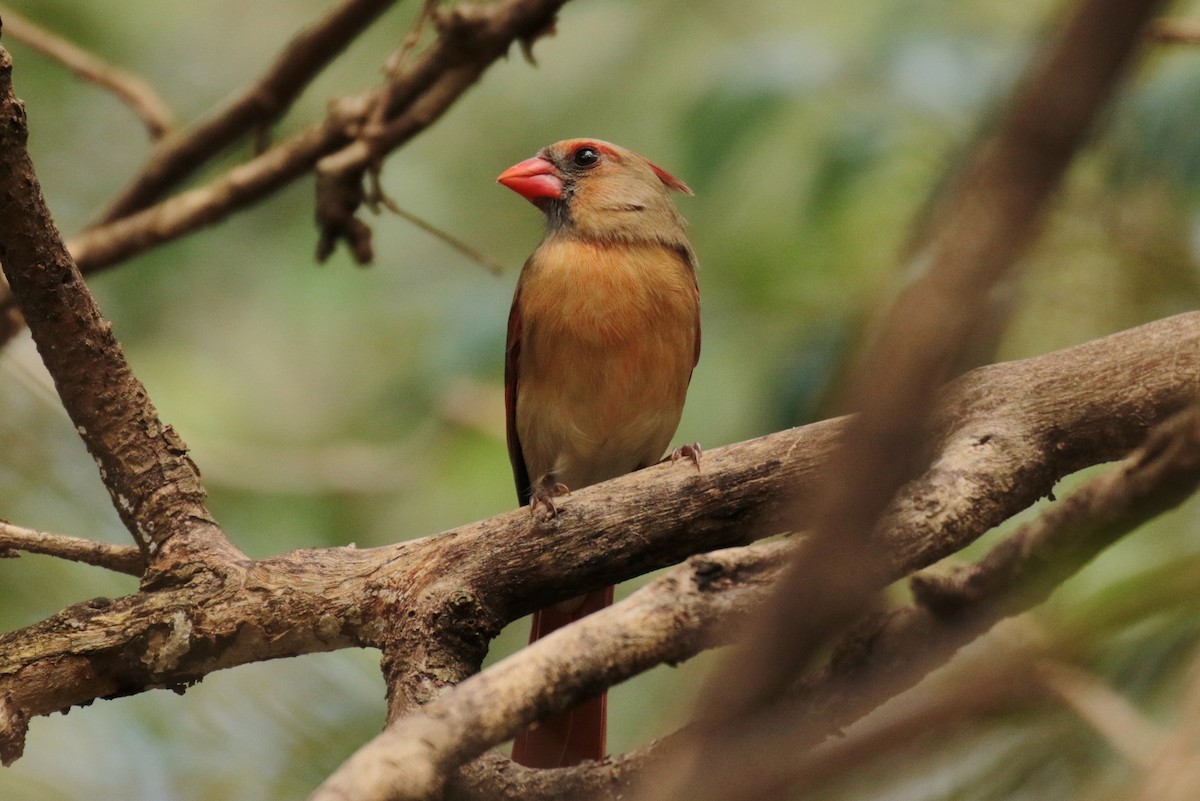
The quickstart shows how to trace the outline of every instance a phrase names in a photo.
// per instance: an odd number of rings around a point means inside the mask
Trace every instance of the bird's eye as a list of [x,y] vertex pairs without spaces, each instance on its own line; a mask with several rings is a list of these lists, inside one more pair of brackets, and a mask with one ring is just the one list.
[[572,156],[573,163],[579,167],[587,168],[596,164],[600,159],[600,152],[594,147],[588,146],[584,146],[575,150]]

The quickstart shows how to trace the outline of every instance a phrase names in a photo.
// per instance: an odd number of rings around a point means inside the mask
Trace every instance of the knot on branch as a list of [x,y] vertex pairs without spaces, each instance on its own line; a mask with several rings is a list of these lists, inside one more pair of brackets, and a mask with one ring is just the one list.
[[22,755],[29,722],[28,716],[8,695],[0,696],[0,764],[6,767],[10,765]]
[[[433,16],[433,21],[440,35],[447,41],[462,46],[480,45],[492,33],[491,29],[503,24],[500,13],[504,9],[472,3],[465,3],[449,8],[439,8]],[[552,10],[544,15],[531,17],[516,36],[523,55],[530,64],[537,65],[532,50],[534,43],[541,38],[554,35],[556,31],[557,16]]]
[[320,234],[316,252],[317,262],[324,263],[334,251],[339,241],[344,241],[356,263],[362,266],[370,265],[374,258],[371,228],[357,217],[357,212],[366,198],[363,183],[363,172],[335,170],[329,171],[318,170],[317,177],[316,220]]
[[440,633],[442,641],[462,654],[475,664],[481,664],[490,642],[501,630],[503,622],[497,614],[481,601],[471,589],[459,587],[450,591],[441,603],[433,609],[430,621],[433,630]]
[[701,592],[713,592],[718,591],[729,584],[731,579],[722,563],[705,555],[691,557],[686,562],[691,569],[697,589]]
[[[985,594],[985,588],[981,587],[978,580],[979,572],[972,566],[958,566],[949,573],[943,574],[923,573],[913,575],[910,580],[910,588],[918,605],[941,617],[948,617],[977,601]],[[996,547],[1003,547],[1010,544],[1006,542]]]

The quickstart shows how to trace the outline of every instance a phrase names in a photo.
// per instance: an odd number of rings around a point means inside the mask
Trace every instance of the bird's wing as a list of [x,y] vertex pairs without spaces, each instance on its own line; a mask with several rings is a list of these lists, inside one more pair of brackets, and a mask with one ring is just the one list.
[[694,252],[686,244],[675,249],[683,263],[692,283],[696,301],[695,333],[693,369],[698,362],[701,349],[701,319],[699,311],[700,307],[700,294],[697,276],[697,262]]
[[518,280],[508,321],[505,357],[505,397],[507,444],[520,505],[529,505],[531,494],[531,483],[519,439],[516,420],[519,364],[522,328],[521,307],[521,284]]

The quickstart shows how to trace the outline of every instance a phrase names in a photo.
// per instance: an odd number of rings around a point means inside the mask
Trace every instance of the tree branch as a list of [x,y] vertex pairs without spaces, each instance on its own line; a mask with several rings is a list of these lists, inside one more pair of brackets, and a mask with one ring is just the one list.
[[746,644],[711,675],[702,696],[722,697],[722,704],[704,707],[702,721],[639,797],[662,801],[694,801],[721,796],[713,793],[730,763],[727,732],[736,731],[744,742],[756,742],[760,716],[767,736],[779,700],[828,638],[869,608],[889,559],[881,543],[870,535],[901,485],[925,468],[928,413],[934,397],[976,338],[978,320],[988,317],[990,289],[1009,272],[1035,234],[1040,213],[1123,73],[1158,3],[1141,0],[1083,0],[1028,72],[993,133],[984,139],[940,207],[910,266],[920,277],[899,296],[851,383],[851,408],[859,411],[826,474],[813,532],[782,585],[776,601],[768,606]]
[[182,192],[149,208],[84,231],[67,243],[68,248],[83,273],[93,273],[203,227],[221,221],[231,214],[250,205],[307,173],[321,155],[346,140],[345,127],[367,107],[361,98],[335,104],[331,115],[200,187]]
[[[841,731],[916,683],[1002,619],[1032,608],[1108,545],[1190,496],[1200,484],[1200,411],[1195,406],[1163,424],[1117,468],[1093,480],[994,548],[981,562],[946,578],[919,575],[912,580],[919,604],[871,616],[850,629],[825,667],[804,681],[770,712],[769,727],[729,734],[721,744],[738,768],[712,778],[711,797],[731,801],[776,797],[797,783],[811,784],[832,774],[831,761],[839,765],[846,748],[862,754],[861,746],[840,743],[831,749],[811,750],[832,733]],[[589,682],[607,668],[621,646],[605,647],[605,632],[643,632],[641,622],[612,614],[613,624],[594,623],[595,628],[571,627],[578,639],[561,638],[555,663],[570,667],[566,677],[527,648],[437,699],[429,708],[395,724],[338,771],[360,779],[354,788],[366,798],[431,799],[455,762],[446,762],[445,735],[439,736],[436,727],[450,721],[485,738],[491,731],[479,721],[458,719],[471,704],[466,688],[483,689],[519,662],[575,702],[595,691]],[[589,764],[558,774],[552,797],[619,799],[650,765],[651,752],[644,749],[611,762]],[[525,786],[541,782],[534,776],[492,764],[469,772],[467,798],[542,798]],[[777,582],[787,545],[769,553],[761,546],[724,552],[732,559],[764,559],[771,569],[768,580]],[[768,586],[739,586],[736,569],[719,573],[736,583],[724,591],[752,606],[767,597]],[[753,609],[723,609],[706,626],[737,626]],[[663,740],[653,752],[660,759],[687,743],[678,735]],[[684,644],[691,644],[690,598],[680,603]],[[312,801],[334,801],[356,795],[317,792]],[[690,657],[694,651],[667,651],[663,661]],[[950,715],[967,716],[973,706],[950,706]],[[688,581],[669,583],[669,593],[691,588]],[[520,729],[497,731],[493,746]],[[697,573],[679,569],[668,578],[681,574],[698,581]],[[771,754],[789,754],[788,759],[771,759]],[[563,708],[556,704],[537,717]],[[652,622],[647,627],[652,638],[657,630]]]
[[[0,637],[0,700],[19,722],[101,697],[197,681],[209,672],[242,663],[355,645],[377,647],[391,655],[391,676],[410,698],[392,699],[396,716],[445,689],[437,680],[448,648],[475,658],[480,642],[501,625],[557,600],[681,561],[693,553],[746,544],[812,518],[811,493],[847,423],[839,418],[708,451],[700,475],[687,465],[661,465],[580,491],[563,500],[557,523],[537,523],[522,509],[419,540],[377,549],[312,549],[254,562],[239,581],[206,583],[71,608],[44,622]],[[946,428],[936,473],[909,484],[882,534],[892,575],[902,575],[964,545],[991,527],[993,517],[1007,518],[1050,489],[1059,477],[1136,445],[1148,427],[1196,398],[1200,365],[1200,312],[1169,318],[1067,350],[970,372],[947,389],[937,418]],[[8,754],[18,753],[23,728],[0,732]],[[1027,494],[1010,492],[1018,478],[1033,485]],[[969,447],[994,435],[999,447]],[[980,503],[990,510],[982,517],[968,512]],[[1139,393],[1126,391],[1132,374]]]
[[[491,62],[507,52],[515,38],[527,49],[534,40],[552,29],[556,12],[567,0],[513,0],[514,9],[505,9],[499,4],[484,5],[465,3],[441,10],[425,4],[439,34],[434,44],[410,65],[396,59],[384,85],[373,95],[355,137],[337,151],[323,156],[317,165],[317,217],[321,235],[317,250],[318,261],[325,261],[339,241],[344,241],[357,261],[365,265],[372,260],[371,229],[355,216],[362,203],[368,200],[363,177],[368,170],[377,169],[381,159],[432,123],[469,87],[473,85]],[[521,28],[499,38],[486,33],[491,29],[510,27],[515,16]],[[525,5],[531,13],[514,15],[517,5]],[[458,53],[469,53],[470,58],[461,58]]]
[[80,77],[110,92],[127,105],[144,122],[152,139],[158,139],[170,133],[175,127],[174,115],[148,82],[133,74],[114,66],[62,37],[41,27],[10,9],[0,7],[0,17],[6,34],[59,63]]
[[[1117,467],[1096,478],[992,549],[984,559],[948,578],[913,577],[917,605],[874,616],[852,630],[838,646],[826,667],[802,685],[797,702],[780,705],[770,715],[774,728],[758,731],[753,738],[728,737],[724,743],[733,765],[748,757],[747,747],[762,752],[791,754],[809,747],[909,687],[1004,618],[1021,613],[1044,601],[1051,592],[1110,544],[1190,496],[1200,484],[1200,412],[1193,407],[1165,423],[1148,437],[1146,443]],[[731,801],[754,799],[807,779],[794,760],[760,760],[752,781],[742,772],[736,788],[713,777],[712,797]]]
[[394,4],[396,0],[345,0],[321,20],[297,34],[278,55],[265,73],[230,103],[190,129],[162,142],[139,174],[111,203],[101,216],[97,224],[110,223],[144,209],[191,175],[201,166],[252,130],[266,128],[282,116],[304,90],[350,43]]
[[47,555],[71,561],[79,562],[134,576],[142,576],[145,562],[139,548],[117,545],[28,529],[0,520],[0,556],[15,557],[17,551]]
[[[949,578],[913,577],[918,604],[869,617],[849,630],[826,666],[800,684],[784,702],[771,709],[768,726],[730,735],[721,743],[736,769],[713,777],[711,797],[731,801],[758,799],[813,786],[845,769],[848,753],[862,757],[886,752],[908,738],[879,737],[903,721],[905,730],[950,725],[996,703],[989,683],[976,676],[958,686],[964,693],[942,699],[934,708],[920,702],[906,713],[855,727],[834,742],[826,739],[911,687],[1001,620],[1038,605],[1062,582],[1110,544],[1185,499],[1200,486],[1200,412],[1195,407],[1166,422],[1120,466],[1092,480],[1034,522],[1022,527],[990,552],[979,564],[963,568]],[[586,764],[567,771],[556,771],[553,794],[538,793],[539,778],[494,764],[468,771],[466,798],[622,798],[649,765],[645,749],[612,762]],[[602,658],[580,647],[575,655],[575,669],[585,673]],[[1161,738],[1144,739],[1132,747],[1143,757],[1161,746]],[[657,758],[685,744],[670,736],[657,747]],[[788,754],[788,759],[772,759],[771,754]]]
[[1167,17],[1156,20],[1150,27],[1147,34],[1150,42],[1157,44],[1184,44],[1191,45],[1200,44],[1200,20],[1181,18]]
[[721,551],[694,557],[619,603],[560,630],[466,681],[391,725],[348,760],[315,791],[310,801],[420,801],[438,796],[451,771],[495,745],[510,739],[529,723],[559,711],[658,664],[680,662],[704,650],[729,641],[734,629],[766,598],[766,590],[781,574],[789,545],[775,544]]
[[25,146],[27,131],[24,107],[12,92],[12,57],[0,47],[0,263],[66,411],[98,466],[115,508],[153,571],[146,580],[157,580],[178,572],[177,579],[191,570],[197,553],[205,552],[212,557],[212,567],[237,560],[241,555],[227,542],[206,509],[198,473],[177,433],[161,422],[141,383],[134,377],[111,330],[58,236]]
[[[350,144],[373,107],[374,91],[332,102],[329,116],[202,187],[188,190],[143,210],[84,231],[66,245],[84,275],[110,266],[220,220],[250,205],[309,172],[321,158]],[[460,4],[441,16],[441,35],[405,73],[402,101],[387,122],[386,146],[393,150],[430,125],[516,41],[530,42],[548,29],[565,0],[501,0],[486,5]],[[336,222],[355,229],[361,256],[369,245],[361,221],[349,222],[362,199],[361,188],[349,187],[349,194],[339,194],[344,185],[324,183],[317,190],[321,219],[331,220],[333,239],[344,238]],[[153,170],[173,174],[187,165],[191,146],[180,148],[180,153]],[[124,203],[135,207],[154,192],[131,187]],[[0,322],[11,313],[12,300],[0,291]],[[148,179],[158,193],[180,178]],[[375,156],[382,157],[387,150],[375,150]]]
[[[318,160],[348,144],[372,107],[375,93],[334,102],[332,115],[202,188],[188,191],[148,209],[83,233],[68,245],[84,273],[96,271],[228,216],[311,170]],[[385,149],[376,150],[376,157],[394,149],[431,124],[495,61],[506,53],[514,40],[533,37],[543,31],[566,0],[504,0],[486,5],[461,4],[442,15],[439,39],[422,54],[403,78],[405,87],[389,120]],[[317,204],[324,209],[329,205],[320,195]]]

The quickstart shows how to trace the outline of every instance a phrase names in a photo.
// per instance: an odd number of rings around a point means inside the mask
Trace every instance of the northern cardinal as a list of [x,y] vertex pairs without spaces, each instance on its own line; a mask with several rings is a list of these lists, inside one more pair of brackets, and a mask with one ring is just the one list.
[[[556,516],[555,496],[658,463],[676,430],[700,347],[700,311],[695,257],[684,233],[684,223],[669,195],[670,189],[692,195],[685,183],[631,151],[596,139],[572,139],[553,144],[502,173],[497,181],[530,201],[546,215],[546,236],[525,264],[517,284],[508,324],[505,370],[508,448],[520,503]],[[527,729],[514,744],[513,760],[530,767],[558,767],[605,757],[606,696],[601,696]],[[530,642],[613,602],[612,586],[535,612]],[[684,446],[672,454],[698,460],[699,446]]]

